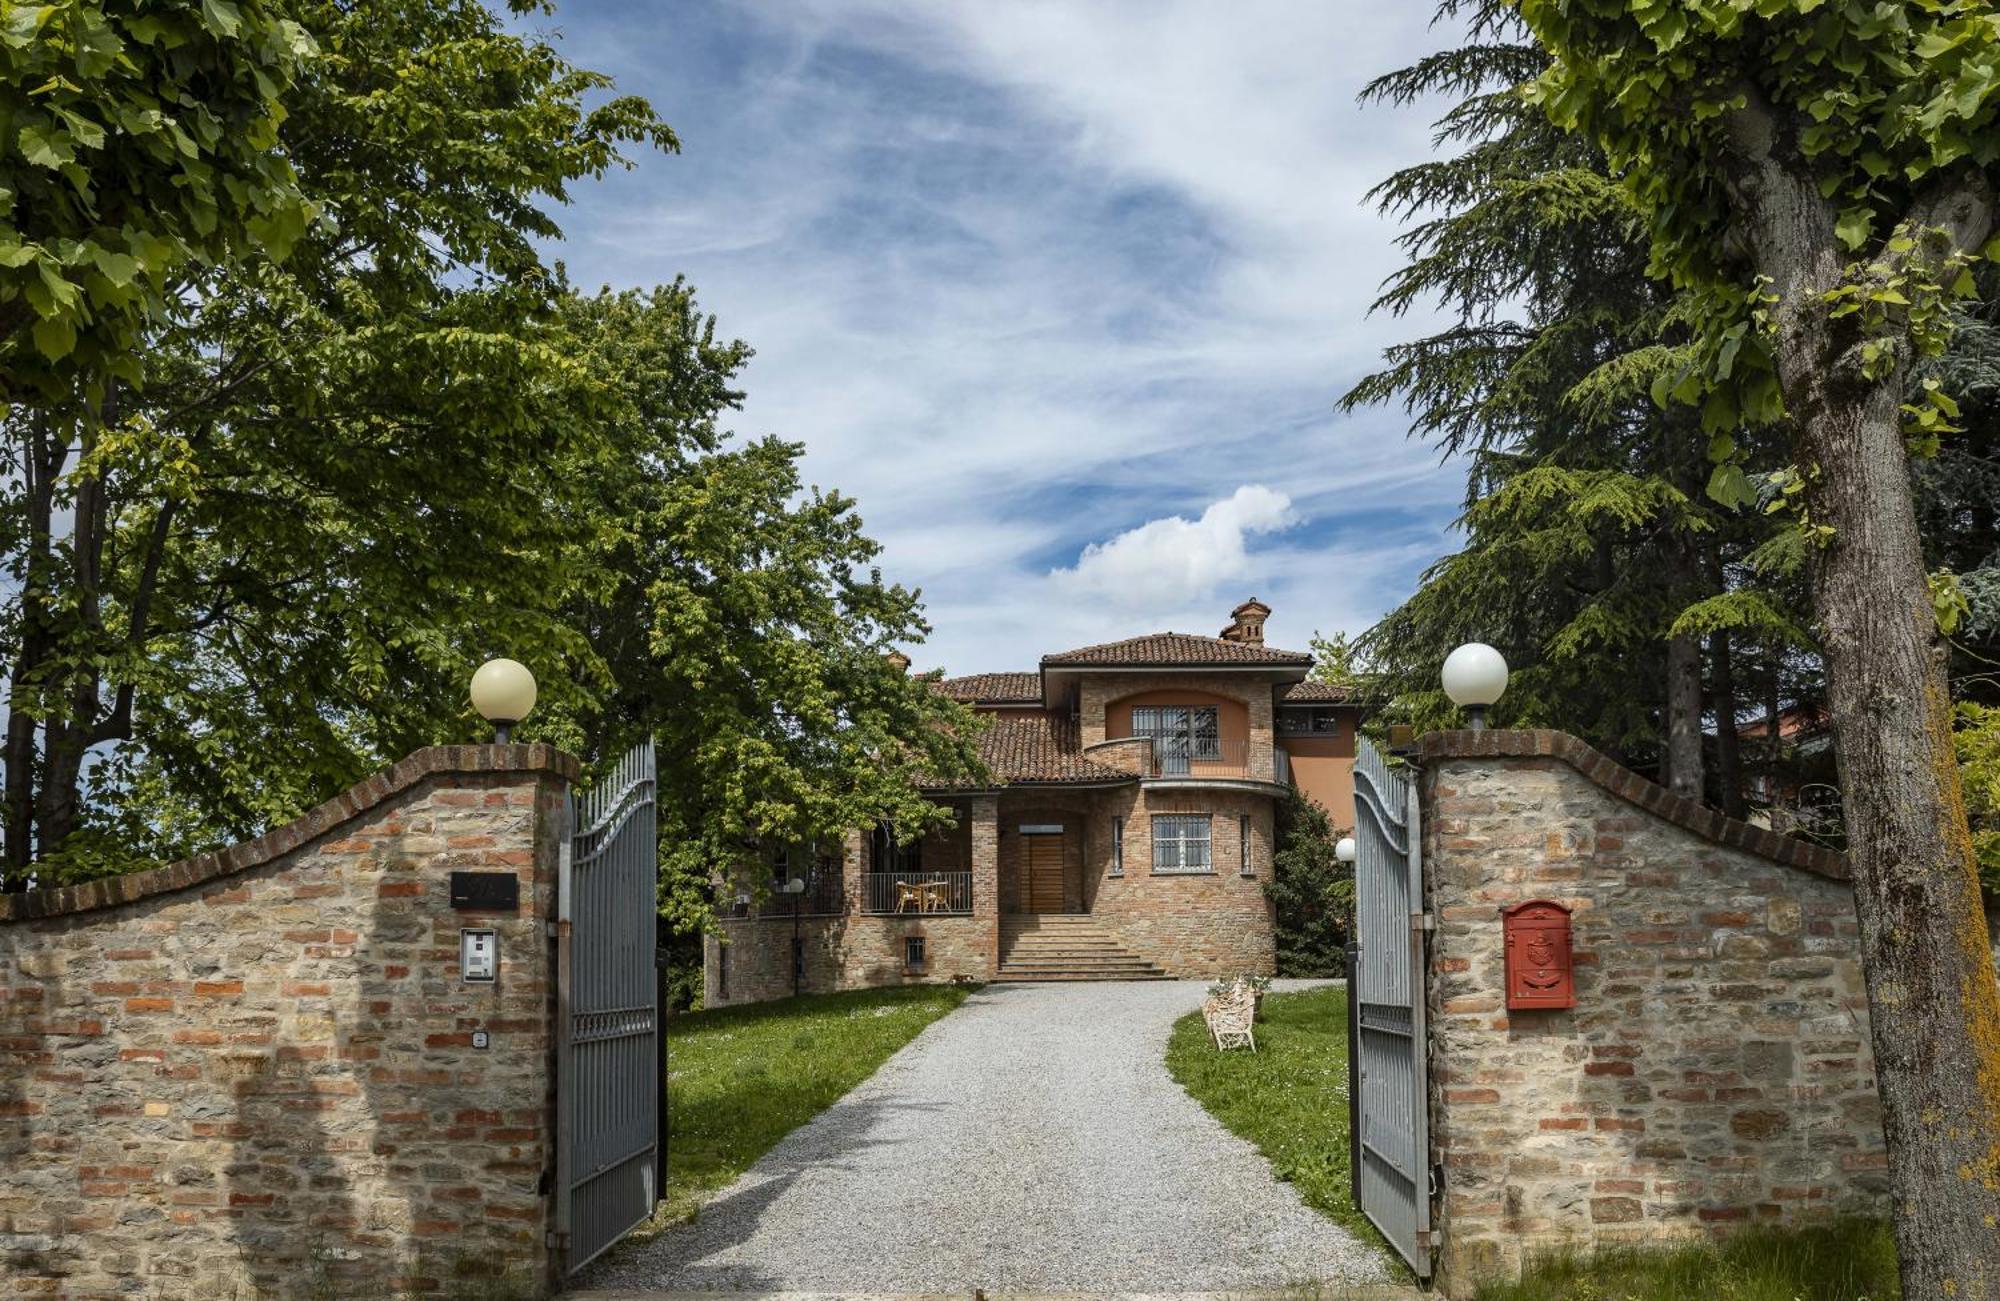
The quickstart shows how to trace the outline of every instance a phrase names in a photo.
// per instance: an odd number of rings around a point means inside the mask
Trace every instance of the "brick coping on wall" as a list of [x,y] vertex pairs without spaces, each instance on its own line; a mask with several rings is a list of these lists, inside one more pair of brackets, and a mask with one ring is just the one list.
[[1460,730],[1432,732],[1418,738],[1412,750],[1418,762],[1457,758],[1551,758],[1561,760],[1603,789],[1679,827],[1714,842],[1837,881],[1850,881],[1851,873],[1844,854],[1732,818],[1647,780],[1567,732],[1544,730]]
[[0,893],[0,922],[34,920],[106,908],[180,890],[260,867],[297,849],[352,818],[436,775],[547,772],[573,784],[580,777],[580,763],[573,757],[544,743],[437,746],[427,747],[370,776],[294,820],[255,839],[142,872],[23,893]]

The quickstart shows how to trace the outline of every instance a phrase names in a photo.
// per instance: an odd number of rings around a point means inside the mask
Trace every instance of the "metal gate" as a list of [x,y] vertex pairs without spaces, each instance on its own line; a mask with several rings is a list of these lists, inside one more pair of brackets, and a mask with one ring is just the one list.
[[657,987],[655,972],[657,857],[654,754],[650,740],[629,752],[605,781],[569,801],[571,828],[560,867],[557,921],[558,1117],[555,1241],[565,1274],[577,1271],[651,1214],[660,1193],[655,1162],[661,1138]]
[[1353,970],[1358,1086],[1352,1103],[1358,1153],[1356,1180],[1360,1207],[1421,1278],[1430,1277],[1430,1196],[1423,939],[1425,924],[1421,871],[1418,794],[1406,771],[1392,770],[1380,751],[1362,738],[1355,763],[1357,964]]

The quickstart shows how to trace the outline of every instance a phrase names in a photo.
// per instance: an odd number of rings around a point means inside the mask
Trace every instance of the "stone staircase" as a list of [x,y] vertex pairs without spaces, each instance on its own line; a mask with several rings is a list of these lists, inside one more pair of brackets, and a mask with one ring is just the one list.
[[1006,915],[1001,920],[999,981],[1165,980],[1168,974],[1120,946],[1102,925],[1089,915],[1040,914],[1036,915]]

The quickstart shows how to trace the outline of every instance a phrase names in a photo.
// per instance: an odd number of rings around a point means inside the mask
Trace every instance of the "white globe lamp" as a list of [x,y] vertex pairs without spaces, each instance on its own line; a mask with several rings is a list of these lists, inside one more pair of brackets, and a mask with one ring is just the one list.
[[1339,838],[1335,846],[1335,854],[1338,861],[1351,864],[1356,861],[1358,849],[1356,839],[1351,836]]
[[1443,689],[1453,702],[1466,710],[1473,730],[1484,730],[1486,710],[1500,699],[1508,683],[1509,671],[1504,657],[1494,647],[1481,643],[1470,643],[1460,646],[1450,653],[1444,662],[1441,673]]
[[473,706],[480,715],[495,725],[497,742],[504,743],[510,740],[512,727],[525,719],[534,707],[537,697],[536,681],[526,666],[511,658],[494,658],[480,665],[472,676],[470,690]]

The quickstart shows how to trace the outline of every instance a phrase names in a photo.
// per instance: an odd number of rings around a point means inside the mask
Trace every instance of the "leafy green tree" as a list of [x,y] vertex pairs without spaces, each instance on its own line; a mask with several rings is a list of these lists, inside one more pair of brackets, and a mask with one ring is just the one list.
[[1532,90],[1554,123],[1599,147],[1647,230],[1651,270],[1696,304],[1697,346],[1678,375],[1659,377],[1660,396],[1696,403],[1714,442],[1710,494],[1727,505],[1751,502],[1756,457],[1731,437],[1743,422],[1786,418],[1793,435],[1785,498],[1796,503],[1830,693],[1891,1165],[1904,1292],[1910,1296],[1994,1296],[2000,1282],[2000,995],[1982,922],[1964,795],[1952,748],[1946,659],[1911,490],[1909,456],[1933,451],[1954,432],[1955,401],[1916,369],[1950,339],[1949,299],[1977,291],[1971,265],[1994,234],[2000,151],[2000,17],[1986,0],[1934,0],[1908,5],[1743,0],[1520,0],[1518,11],[1552,60]]
[[710,879],[717,865],[738,863],[763,843],[805,844],[888,821],[907,837],[950,821],[951,812],[924,797],[922,789],[983,778],[975,747],[977,718],[889,657],[929,635],[916,592],[884,580],[851,499],[803,485],[797,466],[802,447],[772,438],[728,446],[716,430],[738,399],[733,380],[750,353],[740,344],[719,344],[682,287],[646,294],[605,295],[573,304],[602,351],[591,360],[617,373],[654,377],[629,389],[611,423],[621,439],[588,476],[600,487],[589,517],[611,525],[592,568],[609,579],[575,609],[572,619],[601,659],[612,688],[578,725],[614,753],[631,737],[651,733],[660,745],[663,914],[684,931],[711,920]]
[[58,407],[103,401],[110,377],[138,378],[135,355],[189,279],[259,251],[281,258],[315,214],[277,140],[295,81],[318,55],[311,38],[282,5],[255,0],[171,0],[139,7],[89,0],[0,7],[0,403],[53,401]]
[[971,764],[969,714],[882,662],[886,646],[923,635],[915,594],[881,581],[850,501],[800,487],[795,445],[726,436],[748,347],[719,337],[684,284],[640,294],[578,295],[538,251],[570,182],[618,164],[623,147],[675,144],[651,111],[472,0],[302,1],[288,8],[317,52],[279,95],[278,155],[316,215],[280,261],[267,250],[195,263],[144,326],[131,373],[73,367],[67,381],[0,415],[12,475],[0,483],[0,557],[11,577],[0,603],[0,644],[11,663],[4,816],[9,885],[122,870],[240,837],[293,814],[418,744],[461,739],[478,727],[463,697],[470,670],[488,654],[514,654],[538,673],[543,702],[523,733],[605,760],[644,730],[659,729],[669,899],[736,841],[895,817],[915,828],[940,815],[912,787],[919,769],[952,778]]
[[1364,638],[1404,716],[1422,725],[1444,725],[1454,713],[1437,686],[1437,666],[1454,645],[1473,638],[1498,643],[1518,671],[1500,713],[1507,721],[1569,728],[1695,799],[1712,783],[1723,807],[1740,812],[1744,788],[1734,727],[1717,727],[1713,774],[1706,772],[1703,717],[1736,718],[1745,652],[1768,659],[1800,635],[1782,594],[1752,580],[1748,557],[1770,526],[1724,518],[1702,499],[1705,440],[1689,414],[1662,411],[1651,397],[1652,382],[1686,351],[1680,300],[1648,276],[1644,231],[1597,149],[1558,130],[1518,92],[1549,63],[1504,4],[1446,2],[1440,16],[1463,19],[1472,39],[1375,81],[1364,98],[1408,104],[1440,93],[1457,99],[1437,125],[1438,140],[1463,148],[1397,172],[1374,191],[1385,210],[1416,222],[1405,241],[1411,261],[1388,280],[1376,308],[1396,312],[1435,299],[1455,318],[1440,332],[1389,349],[1386,368],[1360,381],[1344,404],[1399,400],[1412,415],[1414,432],[1469,463],[1464,549],[1429,570],[1420,591]]
[[[4,829],[12,883],[37,856],[90,871],[99,847],[68,842],[83,820],[85,756],[97,751],[95,779],[149,793],[161,845],[248,830],[361,773],[374,758],[446,732],[460,712],[462,672],[485,647],[547,645],[572,658],[582,647],[554,614],[569,581],[557,518],[542,508],[572,491],[558,476],[603,385],[567,358],[550,313],[565,289],[533,243],[559,232],[545,211],[571,181],[616,163],[621,143],[673,144],[643,101],[601,96],[606,80],[563,63],[545,44],[505,33],[497,16],[474,0],[410,0],[358,7],[321,0],[290,5],[285,23],[211,0],[206,6],[166,6],[89,38],[119,43],[110,64],[80,59],[67,74],[106,99],[154,97],[186,119],[165,132],[249,137],[315,218],[181,259],[162,294],[132,325],[58,373],[8,364],[38,387],[0,415],[7,460],[4,560],[14,581],[3,622],[10,667]],[[261,33],[262,50],[280,28],[311,54],[277,82],[253,63],[235,71],[243,86],[272,86],[268,132],[231,105],[232,82],[182,63],[203,24]],[[184,181],[235,197],[247,183],[194,157]],[[92,186],[139,221],[116,186],[146,186],[130,163]],[[33,184],[35,160],[13,156],[0,192]],[[76,204],[68,239],[89,239],[95,210]],[[137,145],[113,131],[106,165]],[[192,227],[225,198],[196,196]],[[86,5],[58,17],[81,33]]]
[[1278,805],[1273,870],[1264,890],[1273,903],[1277,974],[1282,976],[1305,977],[1339,976],[1345,973],[1344,947],[1353,932],[1354,882],[1351,865],[1339,861],[1334,848],[1340,834],[1324,807],[1293,788]]

